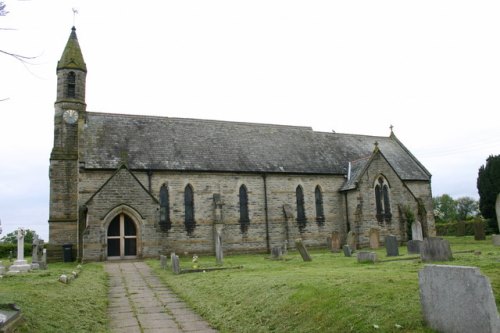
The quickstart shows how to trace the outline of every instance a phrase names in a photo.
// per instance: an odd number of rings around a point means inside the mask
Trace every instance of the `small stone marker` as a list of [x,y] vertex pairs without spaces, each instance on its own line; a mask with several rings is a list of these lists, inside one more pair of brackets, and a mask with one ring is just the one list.
[[301,239],[296,239],[295,241],[295,245],[302,257],[303,261],[312,261],[312,259],[308,253]]
[[375,263],[377,259],[376,253],[374,252],[373,252],[362,251],[357,253],[357,259],[358,263],[367,263],[365,262]]
[[42,254],[41,261],[40,260],[39,265],[40,269],[45,270],[47,269],[47,250],[45,249],[42,250]]
[[449,242],[440,238],[432,237],[424,239],[421,245],[421,251],[420,253],[422,261],[426,262],[437,261],[449,261],[453,259],[451,248]]
[[174,274],[180,274],[180,269],[179,258],[175,253],[171,253],[171,262],[172,270]]
[[408,254],[420,254],[420,252],[422,241],[420,240],[409,240],[407,243],[407,248]]
[[378,249],[379,247],[379,230],[375,228],[371,228],[370,231],[369,236],[369,240],[370,248],[373,249]]
[[399,256],[399,245],[396,236],[392,235],[389,235],[385,237],[385,244],[387,256]]
[[494,246],[500,246],[500,235],[492,235],[492,242]]
[[167,256],[163,255],[160,255],[160,265],[161,269],[165,270],[167,267]]
[[431,328],[439,332],[490,333],[500,333],[500,321],[489,279],[481,274],[478,268],[474,267],[435,265],[426,265],[419,273],[420,297],[424,319]]
[[276,260],[281,260],[283,255],[283,252],[281,247],[277,246],[275,247],[273,247],[271,251],[271,259]]
[[481,240],[485,240],[486,238],[484,227],[484,224],[481,222],[475,222],[474,225],[474,238],[476,241]]
[[412,232],[412,240],[418,240],[422,241],[423,240],[422,227],[420,222],[419,221],[415,221],[411,226]]
[[351,231],[348,232],[347,237],[346,243],[348,244],[351,249],[351,251],[354,251],[356,248],[356,233],[351,230]]
[[348,245],[344,245],[343,248],[344,256],[346,257],[350,257],[352,256],[352,252],[350,246]]
[[334,252],[340,252],[341,244],[340,233],[336,231],[333,231],[331,235],[331,251]]
[[459,221],[457,224],[457,228],[456,235],[457,237],[461,237],[465,236],[466,232],[466,225],[464,221]]

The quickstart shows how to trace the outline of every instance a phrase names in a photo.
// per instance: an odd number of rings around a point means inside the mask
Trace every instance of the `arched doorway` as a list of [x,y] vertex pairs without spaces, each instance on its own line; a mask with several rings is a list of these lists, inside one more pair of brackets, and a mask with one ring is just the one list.
[[136,225],[132,219],[126,214],[120,213],[109,223],[107,234],[107,255],[108,259],[135,259],[137,255],[137,230]]

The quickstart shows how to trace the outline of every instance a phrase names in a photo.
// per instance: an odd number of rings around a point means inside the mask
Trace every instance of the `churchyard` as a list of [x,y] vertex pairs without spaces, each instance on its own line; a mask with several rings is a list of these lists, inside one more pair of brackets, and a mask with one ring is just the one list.
[[[225,256],[223,268],[238,267],[243,268],[209,271],[210,267],[217,267],[215,256],[201,256],[193,262],[193,253],[179,253],[180,270],[192,270],[197,272],[181,274],[173,274],[169,259],[165,270],[158,259],[146,261],[167,285],[215,327],[222,332],[434,332],[424,324],[419,292],[419,273],[426,265],[414,254],[408,255],[405,247],[399,247],[399,256],[388,256],[385,248],[367,251],[374,252],[377,259],[376,263],[359,263],[356,255],[360,250],[353,253],[351,257],[346,257],[343,252],[333,253],[328,250],[308,250],[312,261],[304,261],[298,251],[290,251],[279,260],[271,260],[269,256],[262,254]],[[61,274],[69,274],[76,268],[77,263],[49,263],[47,270],[35,270],[27,273],[4,276],[0,281],[0,298],[3,303],[16,303],[22,310],[24,321],[18,332],[89,332],[107,332],[106,306],[108,284],[102,263],[85,263],[78,277],[66,285],[58,281]],[[453,252],[453,260],[438,264],[477,267],[490,280],[497,307],[500,308],[500,246],[493,246],[491,236],[483,241],[475,241],[473,237],[447,237]]]

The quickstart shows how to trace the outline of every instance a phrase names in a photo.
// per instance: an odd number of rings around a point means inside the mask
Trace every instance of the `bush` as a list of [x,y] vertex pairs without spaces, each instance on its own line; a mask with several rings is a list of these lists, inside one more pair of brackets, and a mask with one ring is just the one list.
[[[17,244],[7,243],[0,243],[0,258],[8,258],[10,254],[11,250],[12,252],[12,259],[16,260],[17,256]],[[30,244],[25,243],[24,246],[24,253],[25,257],[27,256],[31,256],[32,252],[32,245]]]
[[[437,236],[457,236],[458,224],[460,222],[452,222],[450,223],[436,223],[436,232]],[[478,222],[482,223],[486,233],[490,233],[490,228],[488,228],[487,222],[481,219],[474,219],[474,220],[463,222],[461,222],[465,224],[465,235],[470,236],[474,236],[475,232],[474,231],[474,223]]]

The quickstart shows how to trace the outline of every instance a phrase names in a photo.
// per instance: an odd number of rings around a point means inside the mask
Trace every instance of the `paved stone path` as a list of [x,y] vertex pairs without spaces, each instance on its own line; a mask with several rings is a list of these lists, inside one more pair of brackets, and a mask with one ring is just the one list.
[[208,325],[208,323],[190,309],[162,283],[158,277],[154,275],[151,269],[146,263],[138,261],[123,261],[119,262],[106,262],[105,268],[109,275],[110,282],[108,315],[110,320],[110,327],[112,332],[129,333],[142,333],[165,332],[169,333],[184,332],[196,332],[200,333],[217,332]]

